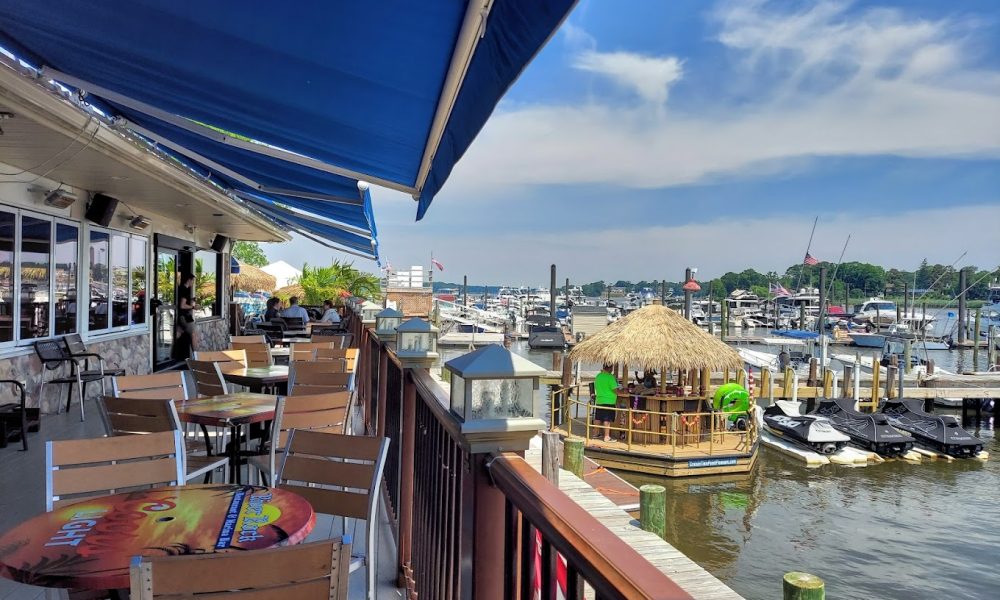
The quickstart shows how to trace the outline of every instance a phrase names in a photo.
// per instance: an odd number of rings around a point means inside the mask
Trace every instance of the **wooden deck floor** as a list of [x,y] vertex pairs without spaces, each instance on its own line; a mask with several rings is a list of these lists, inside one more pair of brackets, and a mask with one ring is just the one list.
[[[646,558],[663,573],[667,575],[697,600],[736,600],[742,597],[667,542],[654,534],[641,529],[637,520],[619,505],[613,494],[603,494],[592,486],[592,482],[582,480],[568,471],[559,470],[559,486],[561,490]],[[525,458],[534,468],[540,470],[541,454],[540,441],[526,452]],[[593,592],[588,587],[586,597],[593,598]]]

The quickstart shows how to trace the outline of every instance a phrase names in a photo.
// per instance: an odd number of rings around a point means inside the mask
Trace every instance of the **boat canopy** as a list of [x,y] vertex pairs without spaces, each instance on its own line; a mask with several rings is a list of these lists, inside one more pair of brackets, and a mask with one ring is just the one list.
[[[159,0],[120,3],[95,0],[0,0],[0,43],[25,60],[42,68],[44,76],[110,103],[131,126],[222,177],[276,219],[320,237],[337,230],[331,241],[350,246],[347,234],[369,238],[367,253],[375,255],[375,232],[367,193],[357,188],[358,180],[403,191],[418,199],[417,219],[421,219],[453,168],[483,126],[503,94],[571,10],[576,0],[515,0],[336,2],[317,0],[277,4],[260,0],[197,3]],[[369,232],[351,232],[335,226],[315,226],[314,215]],[[311,215],[291,217],[282,210],[307,211]]]
[[819,334],[813,331],[797,330],[774,330],[770,333],[777,336],[803,340],[809,340],[818,338]]

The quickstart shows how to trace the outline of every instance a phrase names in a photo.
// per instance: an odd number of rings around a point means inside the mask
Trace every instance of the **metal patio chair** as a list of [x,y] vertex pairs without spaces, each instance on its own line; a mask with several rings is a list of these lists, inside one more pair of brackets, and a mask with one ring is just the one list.
[[46,386],[51,384],[68,385],[66,405],[66,412],[70,410],[72,398],[73,384],[77,386],[80,404],[81,421],[85,420],[85,410],[84,405],[86,384],[92,382],[100,382],[102,387],[102,394],[106,394],[105,373],[103,369],[103,364],[99,363],[99,369],[95,370],[87,369],[86,357],[70,355],[62,342],[55,340],[41,340],[34,343],[35,351],[46,371],[56,372],[68,365],[69,371],[68,375],[57,376],[48,380],[43,379],[39,388],[39,399],[44,398],[44,391]]

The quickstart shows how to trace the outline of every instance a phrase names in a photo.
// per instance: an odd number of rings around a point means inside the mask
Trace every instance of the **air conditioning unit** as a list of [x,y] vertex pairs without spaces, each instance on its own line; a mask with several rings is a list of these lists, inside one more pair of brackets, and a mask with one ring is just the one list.
[[58,189],[48,193],[44,201],[46,205],[54,208],[63,209],[73,204],[77,200],[76,196],[64,190]]

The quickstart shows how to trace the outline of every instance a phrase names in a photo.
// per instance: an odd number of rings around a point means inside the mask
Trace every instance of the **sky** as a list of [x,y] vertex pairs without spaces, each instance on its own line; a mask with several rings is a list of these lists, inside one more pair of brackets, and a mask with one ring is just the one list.
[[[968,265],[1000,267],[1000,4],[994,0],[809,1],[583,0],[502,100],[420,223],[415,221],[416,204],[407,194],[371,187],[383,261],[398,269],[430,264],[431,254],[446,267],[438,280],[533,285],[547,284],[550,264],[557,264],[560,281],[681,279],[685,267],[696,267],[703,281],[732,270],[780,271],[803,259],[814,218],[819,218],[810,253],[820,260],[866,261],[912,271],[924,257],[933,263]],[[360,268],[376,271],[376,264],[297,239],[284,245],[266,245],[267,256],[295,264],[351,259]]]

